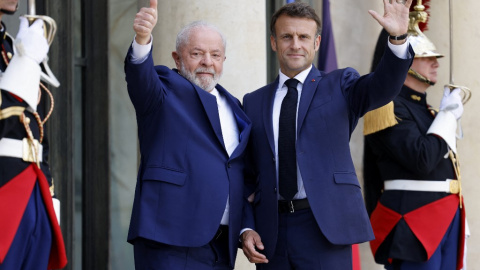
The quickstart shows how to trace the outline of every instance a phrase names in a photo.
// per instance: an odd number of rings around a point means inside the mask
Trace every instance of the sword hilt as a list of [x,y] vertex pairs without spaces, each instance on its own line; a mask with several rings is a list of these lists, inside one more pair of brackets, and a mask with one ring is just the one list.
[[57,30],[57,26],[55,20],[48,16],[42,15],[24,15],[25,18],[29,21],[30,25],[36,20],[38,19],[42,19],[44,23],[44,32],[45,38],[46,38],[49,45],[52,43],[55,36]]
[[470,89],[469,88],[465,86],[461,86],[452,84],[446,84],[445,87],[448,87],[452,91],[457,88],[461,90],[462,104],[466,105],[465,104],[470,100],[472,94]]

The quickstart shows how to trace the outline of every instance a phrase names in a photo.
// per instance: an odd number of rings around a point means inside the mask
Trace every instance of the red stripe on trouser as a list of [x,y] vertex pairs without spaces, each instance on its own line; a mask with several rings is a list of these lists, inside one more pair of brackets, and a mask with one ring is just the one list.
[[465,202],[463,199],[463,195],[462,198],[462,206],[463,206],[460,211],[461,216],[460,218],[461,222],[460,227],[461,225],[458,248],[457,266],[457,270],[459,270],[463,268],[465,247],[465,241],[466,241],[465,237],[466,230],[465,232],[466,221]]
[[361,264],[359,250],[358,244],[353,244],[352,247],[352,270],[361,270]]

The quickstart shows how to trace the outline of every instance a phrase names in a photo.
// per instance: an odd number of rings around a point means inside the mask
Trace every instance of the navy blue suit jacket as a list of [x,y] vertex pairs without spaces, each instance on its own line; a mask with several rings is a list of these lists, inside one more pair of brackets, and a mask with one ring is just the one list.
[[242,226],[253,226],[253,221],[242,220],[244,205],[248,205],[244,196],[243,156],[252,125],[241,108],[240,102],[219,85],[216,86],[217,90],[226,97],[234,113],[239,132],[239,144],[230,157],[224,147],[217,105],[215,96],[203,90],[172,70],[164,66],[154,66],[151,52],[146,61],[140,64],[130,63],[130,50],[124,63],[128,92],[136,111],[141,159],[128,238],[132,244],[136,238],[140,237],[171,245],[193,247],[197,247],[207,244],[214,236],[218,228],[229,197],[229,238],[231,262],[234,263],[238,245],[239,233]]
[[[327,74],[313,67],[304,83],[298,110],[296,151],[297,161],[309,203],[319,227],[328,240],[334,244],[350,244],[368,241],[374,238],[351,156],[349,142],[352,133],[359,119],[368,111],[384,105],[393,99],[400,91],[413,58],[403,60],[396,57],[388,48],[375,73],[361,76],[353,69],[349,68],[335,71]],[[249,175],[250,191],[255,192],[254,204],[255,228],[262,238],[267,258],[272,257],[276,245],[278,228],[277,177],[275,162],[275,151],[272,122],[273,103],[278,83],[278,78],[274,82],[244,96],[244,109],[253,124],[249,147]],[[410,47],[410,56],[414,54]]]

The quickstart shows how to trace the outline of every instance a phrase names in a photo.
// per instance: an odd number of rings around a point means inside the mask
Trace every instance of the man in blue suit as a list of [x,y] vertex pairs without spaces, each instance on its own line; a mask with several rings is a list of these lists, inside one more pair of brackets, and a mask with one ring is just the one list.
[[128,92],[136,111],[141,158],[128,239],[134,246],[135,269],[192,269],[196,270],[213,269],[233,269],[239,242],[240,231],[244,227],[251,227],[253,222],[243,221],[244,205],[249,206],[244,190],[243,155],[252,125],[240,106],[240,102],[217,83],[222,73],[225,56],[225,39],[215,26],[202,22],[194,22],[182,29],[177,36],[176,50],[172,53],[177,69],[172,70],[164,66],[154,66],[151,51],[153,38],[151,34],[157,20],[157,0],[150,0],[150,7],[141,8],[134,21],[135,38],[125,60],[125,69]]
[[349,140],[358,120],[368,111],[388,103],[399,93],[406,76],[414,54],[406,41],[408,25],[409,7],[412,1],[390,3],[384,0],[385,15],[381,16],[373,11],[369,12],[390,34],[388,49],[375,72],[361,77],[353,68],[337,70],[327,74],[316,69],[312,64],[315,54],[320,45],[321,23],[313,8],[304,3],[297,2],[285,5],[274,14],[271,21],[271,47],[276,52],[280,67],[279,75],[274,82],[244,96],[244,109],[252,123],[252,134],[249,144],[248,158],[249,162],[248,176],[250,199],[254,207],[255,227],[242,234],[243,250],[249,260],[257,264],[257,269],[352,269],[352,244],[368,241],[374,237],[365,208],[360,187],[350,153]]

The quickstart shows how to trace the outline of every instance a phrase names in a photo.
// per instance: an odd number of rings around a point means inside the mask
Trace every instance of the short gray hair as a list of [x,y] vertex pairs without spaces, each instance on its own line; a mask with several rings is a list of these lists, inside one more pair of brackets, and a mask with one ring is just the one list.
[[188,41],[190,35],[193,30],[200,28],[207,28],[215,31],[219,34],[221,38],[223,43],[224,51],[226,51],[226,39],[223,33],[214,25],[204,21],[195,21],[191,23],[182,28],[178,34],[177,33],[176,44],[176,49],[177,53],[179,53],[182,46],[184,46]]

